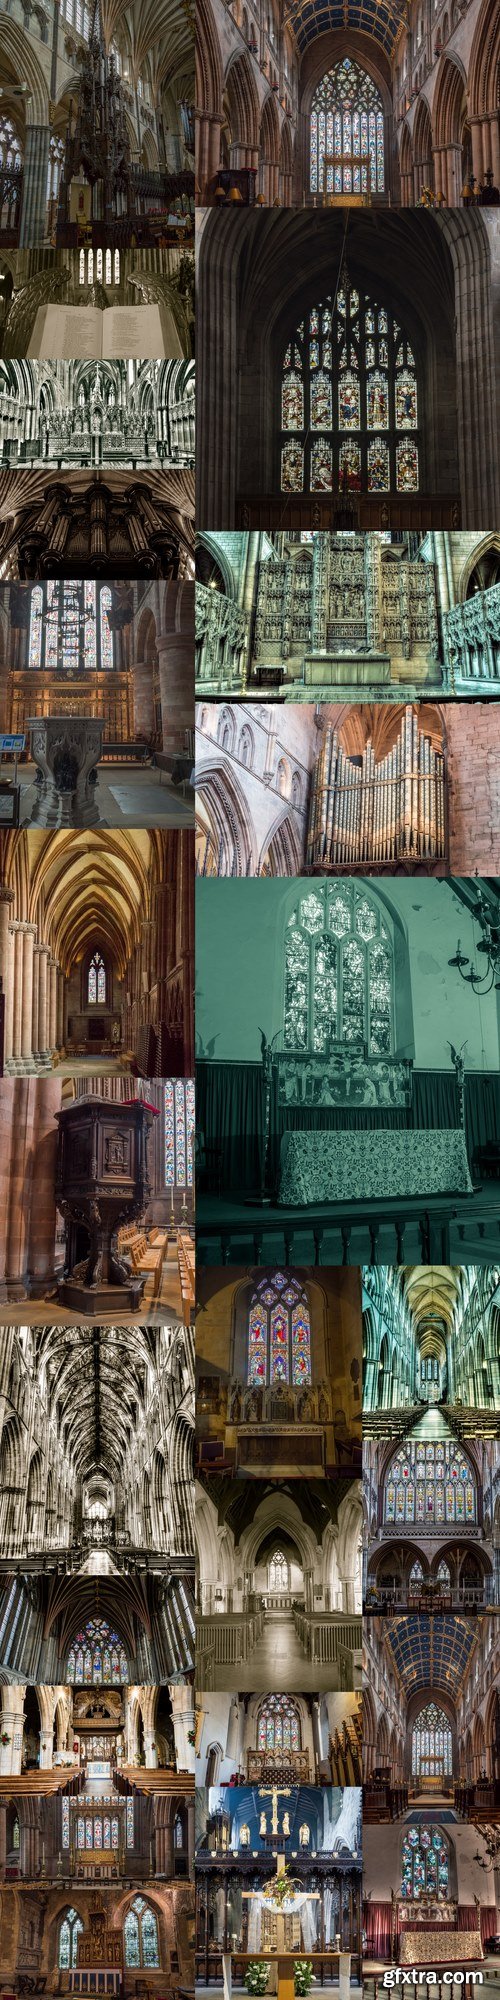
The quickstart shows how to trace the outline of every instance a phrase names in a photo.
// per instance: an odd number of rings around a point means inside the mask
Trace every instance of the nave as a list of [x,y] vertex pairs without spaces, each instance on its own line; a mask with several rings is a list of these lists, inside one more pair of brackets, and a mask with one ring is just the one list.
[[98,1076],[100,1059],[131,1075],[193,1075],[193,984],[192,837],[189,831],[102,832],[91,828],[85,831],[26,831],[0,833],[0,968],[5,998],[3,1075],[42,1075],[73,1057],[92,1063],[88,1074]]
[[212,1497],[210,1476],[199,1482],[196,1494],[196,1530],[198,1554],[197,1648],[198,1652],[198,1684],[211,1690],[269,1688],[288,1693],[298,1686],[306,1692],[344,1686],[353,1690],[360,1685],[361,1605],[360,1534],[361,1519],[359,1482],[347,1476],[326,1482],[258,1479],[233,1485],[228,1478],[218,1481],[218,1498]]

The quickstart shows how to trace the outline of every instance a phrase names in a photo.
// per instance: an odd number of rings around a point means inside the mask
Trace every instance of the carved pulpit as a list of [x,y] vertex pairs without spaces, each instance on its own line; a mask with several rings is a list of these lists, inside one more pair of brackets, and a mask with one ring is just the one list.
[[66,1252],[64,1276],[57,1287],[60,1304],[93,1316],[140,1309],[146,1274],[132,1273],[113,1248],[113,1238],[119,1225],[142,1220],[151,1192],[148,1165],[148,1139],[153,1121],[153,1111],[139,1099],[123,1104],[88,1095],[63,1108],[56,1114],[59,1130],[56,1176],[56,1203],[66,1223]]

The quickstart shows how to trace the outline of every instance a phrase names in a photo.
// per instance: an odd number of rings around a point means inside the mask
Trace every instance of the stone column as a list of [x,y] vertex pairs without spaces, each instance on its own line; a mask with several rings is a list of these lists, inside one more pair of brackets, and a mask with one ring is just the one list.
[[27,1244],[32,1197],[33,1138],[36,1084],[31,1078],[17,1076],[3,1088],[9,1091],[9,1104],[11,1127],[11,1159],[8,1196],[8,1229],[6,1253],[6,1277],[9,1299],[26,1299]]
[[31,247],[42,241],[46,228],[48,167],[50,143],[50,130],[49,125],[27,125],[20,225],[20,247]]
[[49,947],[43,943],[40,947],[39,989],[39,1051],[40,1060],[46,1068],[50,1068],[49,1031],[49,997],[50,969],[49,964],[50,956]]
[[58,970],[56,961],[49,959],[49,974],[50,978],[49,995],[49,1047],[51,1054],[55,1053],[57,1046],[57,974]]
[[188,1732],[194,1732],[194,1715],[192,1690],[189,1686],[169,1686],[169,1694],[172,1706],[176,1765],[178,1772],[188,1772],[194,1775],[195,1767],[195,1747],[188,1742]]
[[55,1177],[57,1142],[57,1128],[55,1116],[61,1105],[61,1083],[56,1075],[44,1079],[37,1085],[36,1114],[33,1138],[33,1165],[28,1267],[30,1296],[38,1297],[53,1279],[55,1271],[55,1232],[56,1228]]
[[65,1011],[65,979],[62,971],[59,967],[57,975],[57,1045],[59,1050],[63,1050],[65,1039],[65,1021],[64,1017]]
[[23,925],[23,976],[22,999],[21,1042],[21,1056],[23,1064],[23,1068],[29,1071],[34,1069],[32,1042],[33,984],[33,964],[34,942],[36,934],[36,927],[29,923]]
[[13,942],[12,927],[9,921],[9,911],[14,899],[13,891],[2,887],[0,891],[0,975],[2,982],[2,990],[5,997],[4,1028],[4,1072],[12,1053],[13,987]]
[[9,942],[9,910],[14,900],[14,894],[12,890],[0,885],[0,976],[2,983],[2,991],[7,997],[7,986],[8,982],[10,949]]
[[[191,727],[194,710],[194,624],[193,630],[186,634],[160,633],[157,639],[161,703],[163,750],[173,755],[185,750],[185,733],[187,728]],[[193,592],[193,617],[194,613],[194,596]]]
[[191,1798],[186,1801],[187,1819],[188,1866],[188,1876],[190,1881],[194,1880],[195,1837],[194,1799]]
[[0,1744],[0,1771],[1,1775],[20,1774],[21,1770],[24,1720],[24,1701],[26,1690],[25,1685],[16,1684],[2,1690],[1,1732],[9,1735],[9,1741],[6,1745]]
[[41,955],[43,947],[35,941],[33,957],[33,994],[32,1017],[32,1048],[35,1061],[38,1067],[39,1049],[39,1012],[40,990],[40,975]]
[[21,1062],[23,961],[24,957],[23,944],[23,933],[24,927],[19,920],[14,920],[12,928],[14,933],[13,993],[12,1063],[16,1073],[20,1072]]

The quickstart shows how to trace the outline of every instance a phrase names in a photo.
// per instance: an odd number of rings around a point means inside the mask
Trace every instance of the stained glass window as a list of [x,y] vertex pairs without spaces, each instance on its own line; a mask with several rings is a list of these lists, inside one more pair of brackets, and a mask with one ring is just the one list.
[[257,1737],[257,1750],[273,1752],[279,1756],[282,1752],[299,1751],[301,1747],[299,1717],[294,1702],[287,1695],[269,1695],[259,1713]]
[[267,1273],[255,1290],[250,1304],[248,1328],[248,1384],[263,1386],[284,1383],[297,1387],[311,1382],[311,1353],[310,1320],[306,1294],[296,1278],[283,1272]]
[[128,1798],[126,1808],[126,1841],[127,1847],[134,1847],[134,1802],[133,1798]]
[[477,1519],[476,1483],[472,1468],[460,1445],[451,1440],[438,1443],[423,1443],[412,1441],[398,1449],[390,1464],[384,1488],[384,1520],[397,1524],[422,1524],[427,1529],[440,1529],[444,1523],[474,1524]]
[[415,362],[411,345],[392,313],[353,288],[345,277],[342,288],[310,311],[285,348],[281,386],[281,485],[284,492],[333,490],[403,492],[419,490],[418,398]]
[[157,1921],[153,1910],[145,1903],[143,1898],[137,1897],[126,1917],[124,1927],[125,1949],[125,1962],[127,1966],[134,1967],[140,1966],[154,1968],[160,1966]]
[[113,639],[106,614],[111,602],[111,594],[107,586],[101,591],[100,622],[97,617],[97,597],[95,581],[65,581],[53,580],[41,585],[36,585],[31,594],[28,664],[31,670],[45,669],[52,674],[58,672],[73,679],[95,671],[98,665],[112,668],[114,664]]
[[110,588],[106,586],[101,589],[100,596],[100,622],[101,644],[101,666],[104,671],[113,668],[113,635],[109,623],[108,614],[111,608],[112,601]]
[[431,1701],[416,1716],[412,1731],[412,1776],[417,1777],[441,1779],[452,1774],[452,1736],[451,1727],[446,1714]]
[[289,1568],[286,1559],[281,1551],[277,1550],[269,1563],[268,1576],[269,1588],[270,1592],[283,1592],[288,1590],[289,1584]]
[[448,1849],[441,1828],[423,1825],[410,1827],[403,1837],[401,1895],[408,1900],[417,1900],[431,1894],[439,1900],[446,1900],[449,1892],[449,1866]]
[[68,1970],[75,1969],[77,1962],[77,1942],[79,1933],[83,1930],[83,1924],[75,1909],[70,1908],[60,1924],[59,1936],[58,1964],[60,1969]]
[[340,1041],[361,1049],[365,1043],[371,1056],[390,1055],[394,1043],[393,966],[392,940],[383,910],[350,880],[339,886],[326,884],[301,897],[286,926],[285,939],[284,1044],[289,1050],[327,1052],[332,1043]]
[[[121,1642],[104,1619],[90,1619],[82,1630],[78,1632],[68,1653],[66,1677],[71,1684],[103,1685],[107,1684],[122,1685],[130,1679],[126,1655]],[[110,1681],[104,1673],[104,1665],[108,1660],[111,1667]]]
[[69,1847],[70,1826],[69,1811],[69,1798],[62,1798],[62,1843],[63,1847]]
[[167,1187],[184,1189],[193,1185],[193,1167],[195,1104],[195,1088],[193,1080],[180,1079],[174,1080],[168,1079],[164,1087],[165,1147],[165,1183]]
[[93,956],[88,969],[87,996],[89,1005],[106,1003],[106,974],[104,962],[100,953],[96,951]]
[[380,94],[372,78],[351,58],[345,57],[322,77],[313,97],[310,124],[310,187],[313,194],[375,194],[384,192],[384,117]]

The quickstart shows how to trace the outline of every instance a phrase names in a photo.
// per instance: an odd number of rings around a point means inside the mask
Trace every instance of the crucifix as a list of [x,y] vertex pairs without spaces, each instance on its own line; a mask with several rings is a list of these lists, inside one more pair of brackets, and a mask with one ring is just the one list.
[[[275,1786],[266,1787],[259,1787],[259,1798],[268,1796],[272,1799],[271,1820],[271,1834],[279,1835],[278,1808],[279,1797],[290,1797],[291,1793],[290,1788],[282,1788]],[[267,1832],[265,1813],[261,1816],[260,1835]],[[289,1828],[284,1825],[282,1830],[286,1838],[289,1833]]]
[[[285,1932],[285,1917],[296,1913],[306,1901],[320,1900],[320,1892],[305,1890],[291,1881],[289,1901],[291,1907],[287,1909],[286,1903],[282,1903],[279,1893],[276,1902],[273,1897],[273,1882],[267,1884],[261,1891],[242,1891],[242,1899],[252,1901],[260,1898],[265,1906],[276,1918],[276,1942],[269,1955],[286,1953]],[[284,1855],[277,1855],[276,1860],[276,1872],[275,1883],[278,1884],[285,1874],[286,1860]]]

